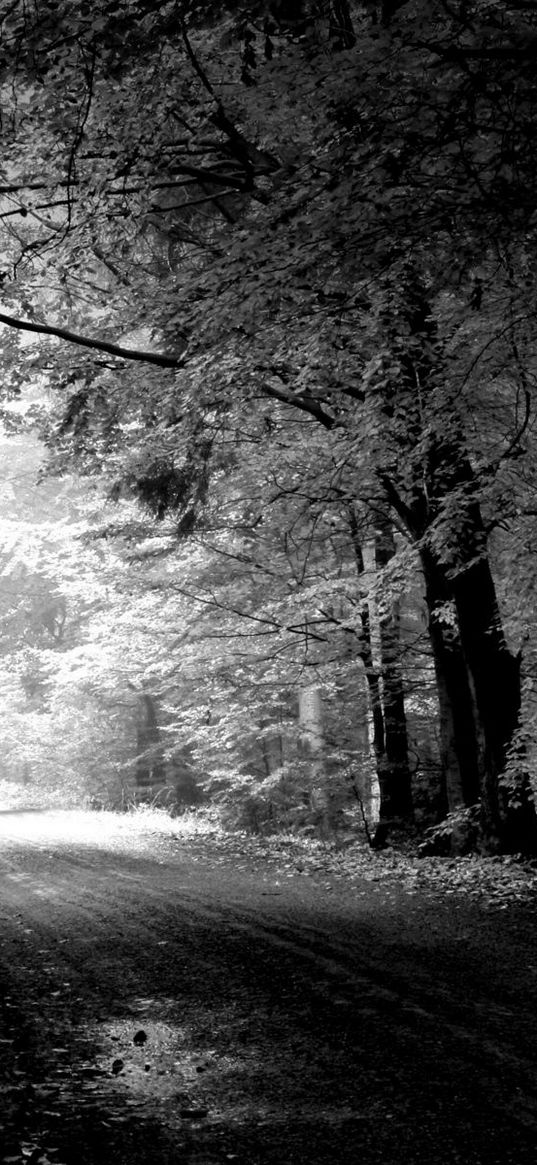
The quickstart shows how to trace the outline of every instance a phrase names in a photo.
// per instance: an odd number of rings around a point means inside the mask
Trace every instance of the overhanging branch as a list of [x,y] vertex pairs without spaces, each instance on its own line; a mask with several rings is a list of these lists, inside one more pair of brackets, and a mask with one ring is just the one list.
[[327,429],[333,429],[335,422],[334,417],[323,408],[321,404],[316,399],[305,394],[299,394],[279,388],[266,382],[262,386],[262,390],[265,395],[278,400],[293,408],[298,409],[307,413],[314,418]]
[[179,368],[183,366],[181,357],[127,348],[106,341],[84,336],[56,326],[31,322],[0,313],[0,323],[4,324],[17,330],[27,331],[39,334],[54,336],[66,342],[91,349],[105,352],[114,356],[131,361],[136,361],[154,364],[166,368]]

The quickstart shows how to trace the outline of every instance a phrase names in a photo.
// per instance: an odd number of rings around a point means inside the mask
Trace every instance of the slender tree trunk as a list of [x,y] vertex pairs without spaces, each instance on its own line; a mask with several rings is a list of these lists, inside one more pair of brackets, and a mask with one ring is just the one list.
[[[383,830],[393,821],[410,822],[413,817],[413,812],[404,698],[399,653],[399,625],[392,608],[378,618],[378,639],[380,655],[380,667],[376,666],[373,648],[373,620],[375,616],[368,598],[364,597],[361,610],[362,635],[361,652],[369,692],[373,732],[372,740],[380,793],[379,824]],[[376,536],[373,556],[375,568],[382,568],[396,552],[390,526]],[[349,518],[358,574],[363,575],[365,571],[363,552],[355,513],[351,510]]]
[[322,706],[322,700],[319,688],[313,685],[309,685],[300,689],[298,695],[299,721],[303,752],[307,758],[310,771],[310,802],[312,809],[323,814],[326,807],[326,799],[324,761],[324,740]]
[[262,718],[259,725],[261,732],[259,744],[263,767],[268,778],[283,767],[283,740],[281,732],[278,732],[275,724],[273,718]]
[[[362,656],[358,674],[360,689],[358,697],[359,701],[359,713],[355,727],[358,757],[359,761],[353,781],[355,793],[359,792],[368,823],[372,825],[379,820],[380,791],[378,779],[377,765],[375,761],[376,753],[374,742],[375,726],[371,715],[372,695],[364,660]],[[380,718],[380,729],[383,734],[383,718],[381,709]],[[380,701],[380,691],[377,695]]]
[[362,628],[362,657],[368,690],[372,724],[372,742],[379,788],[379,822],[387,822],[391,817],[391,775],[386,753],[385,723],[379,672],[374,663],[372,649],[370,625],[370,615],[368,605],[364,603],[361,614]]
[[[389,776],[385,811],[388,817],[404,822],[413,820],[413,810],[411,776],[408,757],[408,739],[404,697],[404,687],[401,667],[400,626],[398,604],[393,601],[380,616],[380,627],[386,766]],[[378,569],[382,570],[395,555],[396,548],[392,524],[385,521],[376,532],[375,543],[375,561]]]
[[137,710],[137,742],[136,785],[140,788],[146,788],[165,780],[165,768],[162,753],[160,733],[157,718],[155,703],[152,697],[147,694],[143,694],[138,697]]

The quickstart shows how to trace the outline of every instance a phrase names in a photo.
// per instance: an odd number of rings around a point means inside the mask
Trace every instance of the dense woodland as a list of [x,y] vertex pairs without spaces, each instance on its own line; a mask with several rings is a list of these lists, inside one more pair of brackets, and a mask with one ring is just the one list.
[[5,0],[0,6],[2,322],[2,420],[0,580],[3,781],[120,808],[138,799],[219,806],[228,821],[253,830],[306,830],[328,837],[365,831],[373,843],[439,825],[438,840],[486,850],[537,853],[537,822],[533,799],[537,754],[536,456],[534,438],[537,359],[537,11],[524,0],[278,0],[248,4],[136,0]]

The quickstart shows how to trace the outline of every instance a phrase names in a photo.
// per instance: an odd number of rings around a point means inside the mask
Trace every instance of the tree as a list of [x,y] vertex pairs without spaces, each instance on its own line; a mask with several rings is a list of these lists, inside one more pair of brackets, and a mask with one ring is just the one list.
[[[443,749],[452,771],[458,766],[463,797],[468,805],[480,793],[485,831],[497,843],[510,828],[508,805],[502,804],[498,781],[507,761],[507,752],[517,727],[520,702],[518,664],[506,646],[488,555],[487,535],[479,501],[481,483],[469,459],[460,413],[437,387],[443,369],[442,356],[443,345],[423,286],[410,270],[402,287],[403,313],[389,325],[388,350],[377,372],[381,409],[391,420],[391,446],[382,450],[383,461],[378,468],[387,498],[417,545],[425,581],[425,594],[430,616],[431,640],[442,708],[441,731],[445,734]],[[452,601],[456,620],[456,630],[447,643],[437,609]],[[520,775],[519,798],[530,794],[526,775]],[[399,444],[405,460],[393,458]],[[531,797],[527,814],[534,816]],[[397,388],[392,387],[395,368]]]
[[[500,491],[510,461],[521,455],[532,407],[527,385],[535,292],[533,207],[535,203],[533,16],[523,8],[479,2],[457,13],[443,3],[403,5],[278,5],[268,14],[260,4],[236,15],[233,6],[213,6],[207,16],[186,5],[99,5],[89,18],[83,4],[25,11],[16,6],[5,21],[6,63],[12,80],[3,141],[10,180],[3,188],[7,263],[17,282],[6,283],[6,294],[28,314],[44,310],[57,336],[67,309],[76,341],[87,314],[100,328],[102,355],[87,355],[49,377],[64,397],[47,434],[57,472],[74,463],[86,473],[114,472],[117,493],[129,490],[161,517],[176,512],[180,536],[192,534],[224,472],[224,450],[247,443],[244,415],[259,416],[270,457],[278,447],[273,425],[304,423],[303,440],[339,467],[339,504],[364,506],[412,543],[423,573],[441,712],[442,752],[449,786],[469,802],[479,787],[484,831],[489,847],[535,848],[537,830],[524,762],[511,791],[502,783],[517,728],[520,694],[518,662],[506,645],[490,561],[491,529],[512,517]],[[387,621],[382,626],[392,674],[390,704],[401,742],[401,689]],[[115,357],[141,352],[145,356],[120,372]],[[20,312],[2,320],[19,328]]]

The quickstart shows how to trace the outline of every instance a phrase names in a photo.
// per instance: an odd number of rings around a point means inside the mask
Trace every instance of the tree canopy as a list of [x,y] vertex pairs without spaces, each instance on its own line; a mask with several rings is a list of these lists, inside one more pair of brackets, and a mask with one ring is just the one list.
[[[537,833],[532,794],[534,613],[532,572],[535,462],[532,446],[535,363],[535,159],[537,18],[531,5],[411,0],[402,3],[313,0],[250,4],[36,2],[9,6],[0,23],[3,170],[0,187],[5,427],[37,425],[54,476],[77,475],[116,505],[91,504],[89,553],[103,560],[86,568],[106,589],[101,608],[86,612],[88,642],[104,646],[90,686],[128,705],[138,725],[138,754],[146,757],[146,779],[178,761],[208,789],[243,788],[266,824],[275,806],[308,804],[326,824],[357,798],[371,809],[379,788],[381,825],[406,824],[478,805],[479,832],[486,847],[534,851]],[[74,642],[52,670],[60,693],[81,645]],[[147,699],[159,706],[160,734],[149,732]]]

